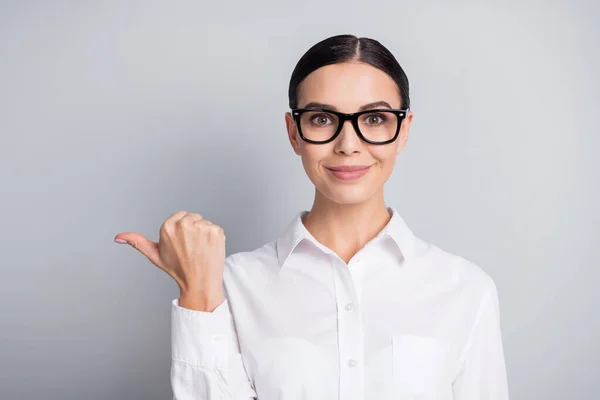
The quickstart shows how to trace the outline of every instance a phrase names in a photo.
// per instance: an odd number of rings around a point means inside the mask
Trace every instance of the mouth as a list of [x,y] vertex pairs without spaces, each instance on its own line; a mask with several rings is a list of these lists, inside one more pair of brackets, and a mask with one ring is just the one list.
[[369,165],[352,165],[349,166],[325,167],[332,175],[341,180],[355,180],[360,178],[367,174],[371,166]]

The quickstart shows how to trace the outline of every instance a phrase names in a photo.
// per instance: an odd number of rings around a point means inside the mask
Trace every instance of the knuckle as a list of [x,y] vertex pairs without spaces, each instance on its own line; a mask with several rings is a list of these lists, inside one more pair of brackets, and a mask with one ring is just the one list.
[[179,210],[166,219],[160,229],[166,232],[172,232],[177,223],[186,213],[186,211],[180,210]]
[[201,220],[196,220],[195,223],[197,226],[204,227],[208,227],[212,225],[212,222],[208,220],[204,219],[199,219]]
[[194,226],[195,222],[194,220],[186,216],[187,217],[183,217],[179,222],[180,225],[186,228],[190,228]]
[[214,236],[222,236],[223,234],[223,229],[220,227],[216,225],[211,225],[209,229],[209,232]]
[[187,212],[183,210],[180,210],[176,212],[169,217],[168,220],[172,221],[176,221],[180,219],[187,214]]
[[163,233],[169,234],[173,232],[173,225],[172,221],[166,220],[162,225],[160,231]]
[[207,221],[205,220],[195,220],[197,221],[193,221],[193,225],[197,231],[204,232],[205,230],[209,225]]

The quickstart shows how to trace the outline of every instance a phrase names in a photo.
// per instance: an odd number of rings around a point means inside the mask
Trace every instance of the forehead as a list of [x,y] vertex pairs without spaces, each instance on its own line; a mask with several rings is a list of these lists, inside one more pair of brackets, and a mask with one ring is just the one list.
[[348,62],[324,66],[312,72],[301,82],[298,92],[298,106],[302,107],[311,102],[318,102],[333,105],[341,112],[354,112],[362,105],[378,101],[385,101],[395,108],[400,108],[400,94],[397,86],[393,79],[384,72],[368,64],[359,62]]

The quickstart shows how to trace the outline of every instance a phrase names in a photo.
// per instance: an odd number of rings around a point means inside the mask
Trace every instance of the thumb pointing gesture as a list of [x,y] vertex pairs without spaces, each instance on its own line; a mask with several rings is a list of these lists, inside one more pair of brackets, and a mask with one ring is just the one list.
[[226,257],[225,246],[225,236],[222,228],[205,219],[199,213],[189,213],[185,211],[178,211],[164,221],[159,231],[159,242],[154,242],[135,232],[122,232],[115,236],[114,240],[118,243],[127,243],[139,251],[155,265],[171,276],[179,286],[181,294],[180,300],[187,308],[212,310],[224,300],[223,285],[223,271]]
[[115,242],[123,244],[129,244],[140,252],[150,260],[153,264],[162,269],[164,269],[161,262],[159,252],[159,248],[158,243],[151,241],[142,235],[138,233],[134,232],[125,232],[117,235],[114,240]]

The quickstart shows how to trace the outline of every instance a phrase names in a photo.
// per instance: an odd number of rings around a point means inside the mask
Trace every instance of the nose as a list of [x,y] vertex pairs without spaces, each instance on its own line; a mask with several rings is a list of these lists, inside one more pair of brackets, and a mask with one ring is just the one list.
[[351,121],[347,120],[342,124],[342,128],[339,135],[336,139],[336,144],[335,148],[336,152],[344,153],[349,155],[354,153],[359,152],[362,145],[361,140],[353,125]]

